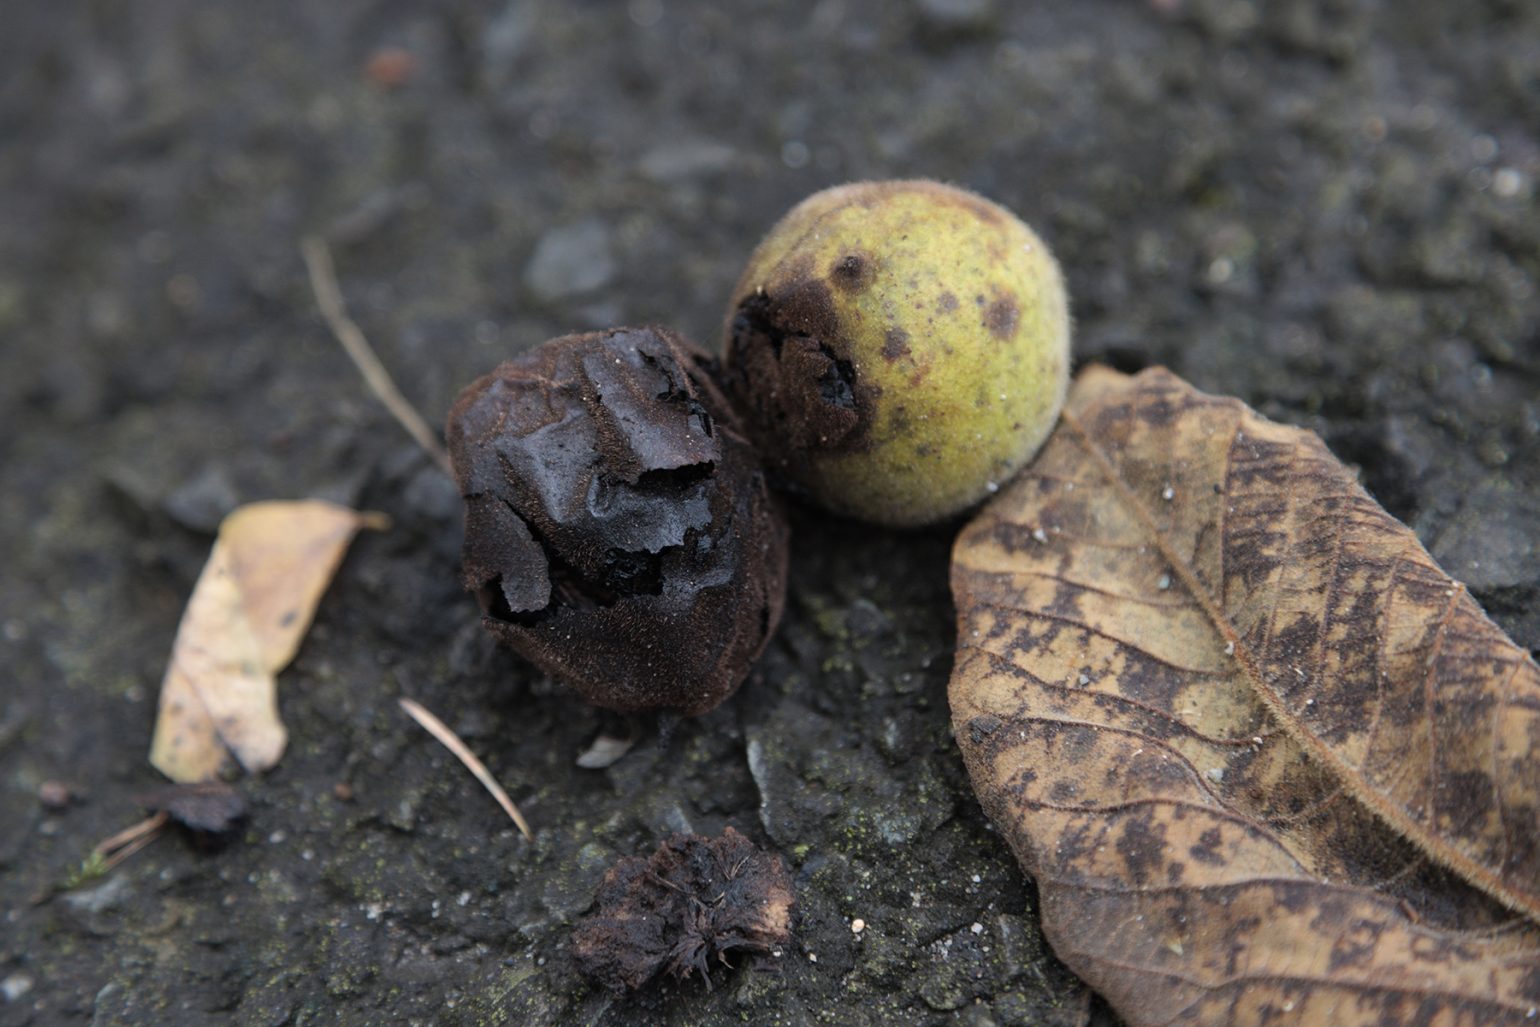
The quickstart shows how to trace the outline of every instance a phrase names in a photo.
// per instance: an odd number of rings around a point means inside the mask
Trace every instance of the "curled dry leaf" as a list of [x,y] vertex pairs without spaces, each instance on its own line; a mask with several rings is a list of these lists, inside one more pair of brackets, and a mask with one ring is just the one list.
[[232,755],[248,773],[268,769],[280,759],[288,736],[277,712],[275,676],[295,655],[322,596],[355,533],[362,527],[384,527],[382,515],[361,513],[320,500],[259,502],[240,507],[227,516],[183,616],[163,683],[150,759],[153,765],[175,781],[189,783],[213,780]]
[[233,787],[222,782],[207,782],[198,784],[181,784],[166,786],[137,796],[135,801],[153,813],[166,813],[169,818],[196,833],[213,836],[224,835],[233,830],[248,815],[248,806],[243,795]]
[[1131,1022],[1496,1023],[1536,1016],[1540,984],[1540,670],[1429,557],[1412,533],[1377,506],[1314,434],[1268,422],[1237,401],[1204,396],[1162,369],[1130,377],[1093,367],[1076,383],[1062,424],[1029,471],[964,530],[954,550],[952,584],[959,611],[958,658],[949,690],[955,729],[980,799],[1040,888],[1045,929],[1057,952]]

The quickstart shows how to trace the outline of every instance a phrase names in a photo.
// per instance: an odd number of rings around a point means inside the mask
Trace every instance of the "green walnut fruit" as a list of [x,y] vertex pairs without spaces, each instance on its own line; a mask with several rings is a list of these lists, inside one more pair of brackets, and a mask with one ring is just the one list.
[[724,328],[726,379],[767,462],[815,501],[838,513],[892,526],[919,526],[956,514],[997,489],[1033,456],[1055,424],[1068,387],[1069,319],[1062,274],[1045,244],[1011,212],[970,192],[929,181],[855,183],[818,192],[791,210],[758,246],[735,290]]

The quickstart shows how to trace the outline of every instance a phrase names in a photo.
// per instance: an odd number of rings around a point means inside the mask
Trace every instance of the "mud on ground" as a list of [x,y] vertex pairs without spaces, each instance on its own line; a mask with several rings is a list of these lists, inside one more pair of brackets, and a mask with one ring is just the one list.
[[[181,0],[125,5],[23,1],[0,12],[0,629],[0,1024],[727,1023],[1076,1023],[1109,1017],[1045,949],[1032,889],[977,809],[949,734],[945,694],[952,634],[945,570],[952,527],[902,535],[797,512],[787,619],[752,679],[730,703],[596,772],[573,764],[605,722],[486,638],[455,578],[460,526],[456,493],[369,397],[316,315],[297,248],[304,232],[328,234],[354,311],[415,404],[437,419],[464,382],[551,334],[613,323],[661,321],[713,345],[729,289],[758,234],[806,192],[848,178],[929,175],[975,188],[1021,212],[1056,247],[1072,287],[1079,359],[1170,366],[1205,389],[1239,395],[1273,417],[1315,428],[1523,644],[1540,645],[1540,6],[1518,0],[1371,2],[860,0],[667,4],[661,0],[213,5]],[[216,852],[167,837],[109,874],[62,893],[92,845],[138,816],[129,797],[158,782],[145,759],[159,678],[179,616],[221,513],[243,500],[312,494],[389,512],[397,528],[356,543],[281,689],[292,748],[278,770],[247,786],[253,815],[241,835]],[[607,865],[682,829],[714,834],[729,823],[786,856],[802,903],[797,940],[769,970],[745,966],[624,1001],[587,987],[571,970],[567,937]],[[538,830],[527,844],[452,759],[396,709],[405,694],[438,711],[484,756]],[[37,791],[55,780],[78,795],[62,812],[43,809]]]

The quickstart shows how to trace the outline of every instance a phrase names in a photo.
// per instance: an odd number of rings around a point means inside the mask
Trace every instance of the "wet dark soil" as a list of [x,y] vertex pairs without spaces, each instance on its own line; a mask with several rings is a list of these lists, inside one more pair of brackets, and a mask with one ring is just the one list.
[[[746,686],[718,710],[665,731],[644,722],[637,747],[605,771],[574,763],[608,721],[488,639],[457,579],[461,508],[454,488],[368,395],[316,313],[297,246],[306,232],[328,236],[354,313],[415,405],[439,420],[462,385],[545,337],[617,323],[662,322],[715,347],[730,289],[758,235],[805,193],[849,178],[931,176],[973,188],[1017,210],[1055,246],[1072,287],[1078,357],[1131,369],[1162,362],[1199,385],[1318,431],[1525,647],[1540,644],[1540,6],[1524,1],[1089,0],[1069,5],[973,0],[671,3],[532,0],[225,4],[16,1],[0,11],[0,697],[0,1024],[731,1023],[1076,1024],[1109,1016],[1046,950],[1033,891],[973,800],[947,724],[949,527],[899,534],[796,511],[786,619]],[[356,542],[281,690],[292,747],[276,771],[243,784],[250,815],[236,837],[215,850],[169,835],[104,876],[80,873],[92,844],[140,817],[131,799],[160,783],[146,759],[158,684],[180,613],[222,513],[241,501],[308,495],[388,512],[396,528]],[[715,835],[729,824],[784,856],[798,894],[798,932],[780,958],[618,999],[576,975],[568,938],[610,864],[682,831]],[[484,757],[536,828],[527,843],[460,766],[396,707],[407,695],[437,711]]]

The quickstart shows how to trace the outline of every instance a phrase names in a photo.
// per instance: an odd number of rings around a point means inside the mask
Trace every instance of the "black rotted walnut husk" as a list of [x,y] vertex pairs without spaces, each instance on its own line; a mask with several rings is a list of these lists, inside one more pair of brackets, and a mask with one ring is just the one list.
[[791,878],[781,858],[760,848],[729,826],[717,839],[679,833],[662,844],[650,858],[623,858],[606,873],[592,910],[574,929],[572,951],[580,971],[616,992],[641,988],[663,971],[680,980],[698,971],[710,988],[710,968],[736,952],[773,953],[790,939],[794,901]]
[[447,435],[454,474],[467,506],[462,580],[481,602],[484,622],[496,637],[600,706],[622,711],[672,709],[691,716],[713,709],[736,688],[776,627],[784,599],[787,531],[783,512],[769,490],[758,458],[708,371],[711,358],[671,331],[648,327],[563,336],[503,364],[462,391],[450,414]]

